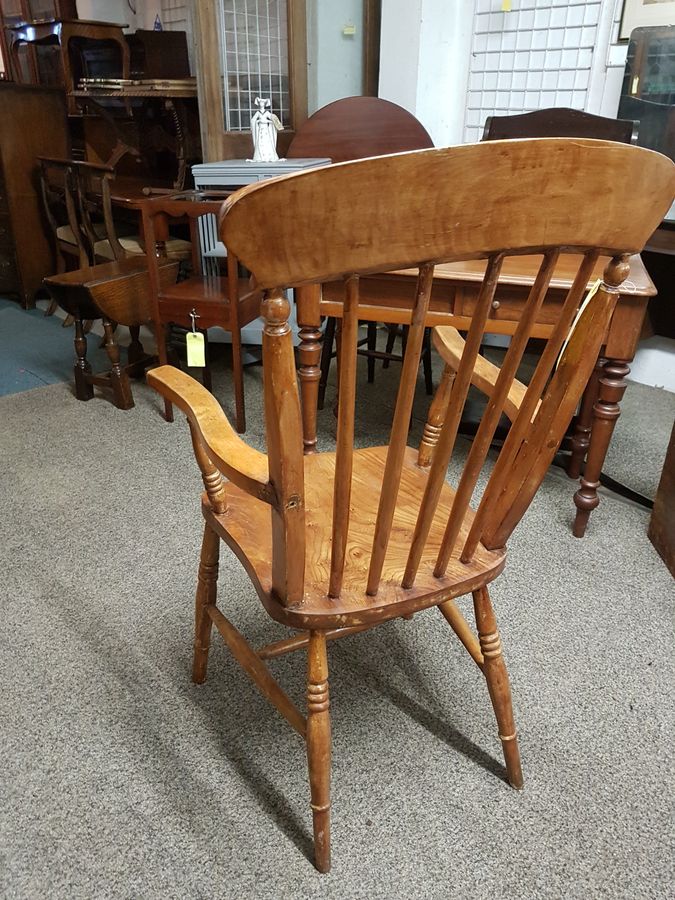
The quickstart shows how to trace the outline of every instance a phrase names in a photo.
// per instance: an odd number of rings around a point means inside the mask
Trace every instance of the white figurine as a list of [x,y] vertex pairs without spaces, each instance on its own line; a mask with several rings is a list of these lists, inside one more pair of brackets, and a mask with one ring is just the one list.
[[280,160],[276,151],[277,133],[284,128],[279,119],[271,110],[271,100],[256,97],[254,102],[258,109],[252,116],[251,125],[254,147],[253,162],[274,162]]

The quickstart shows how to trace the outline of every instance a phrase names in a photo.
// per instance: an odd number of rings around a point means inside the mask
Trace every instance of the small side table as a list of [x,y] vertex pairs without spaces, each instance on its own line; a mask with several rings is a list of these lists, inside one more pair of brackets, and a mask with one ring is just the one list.
[[[281,160],[271,163],[254,162],[243,159],[234,159],[198,164],[191,167],[196,190],[224,190],[233,189],[274,177],[330,164],[330,158],[298,158]],[[200,219],[200,236],[202,247],[202,264],[204,273],[217,273],[217,258],[224,258],[227,254],[224,246],[218,239],[216,217],[206,216]],[[262,344],[262,319],[258,319],[241,330],[243,344]],[[298,331],[294,305],[289,322],[296,340]]]

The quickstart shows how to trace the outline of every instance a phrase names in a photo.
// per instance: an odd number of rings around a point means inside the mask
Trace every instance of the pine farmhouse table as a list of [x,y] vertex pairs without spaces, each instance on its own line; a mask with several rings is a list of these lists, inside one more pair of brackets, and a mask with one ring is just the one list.
[[[638,255],[630,260],[630,275],[621,287],[621,294],[607,332],[602,351],[586,389],[574,424],[568,474],[575,479],[581,475],[579,488],[574,495],[576,510],[573,534],[583,538],[591,512],[599,505],[598,489],[603,464],[620,409],[619,405],[627,385],[625,380],[638,343],[649,298],[657,292]],[[343,284],[333,283],[296,289],[298,323],[300,327],[299,372],[302,402],[304,447],[307,454],[316,449],[316,426],[322,316],[342,317]],[[468,329],[485,269],[485,261],[478,260],[437,266],[426,326],[451,325],[460,330]],[[401,271],[361,278],[359,320],[409,325],[417,272]],[[539,256],[507,257],[502,268],[498,290],[486,332],[510,335],[514,333],[520,312],[536,276],[541,260]],[[562,255],[533,332],[534,337],[548,338],[579,264],[580,256]],[[600,258],[588,286],[600,277],[608,260]]]

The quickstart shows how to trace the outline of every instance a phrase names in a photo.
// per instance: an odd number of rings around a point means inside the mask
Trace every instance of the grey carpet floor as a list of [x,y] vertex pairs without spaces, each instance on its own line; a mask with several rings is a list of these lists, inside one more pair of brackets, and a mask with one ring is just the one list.
[[[207,684],[196,688],[189,680],[193,597],[200,533],[198,476],[185,423],[161,420],[158,399],[146,387],[135,387],[136,409],[121,413],[102,398],[79,404],[67,385],[56,385],[0,399],[0,679],[0,895],[9,898],[325,898],[562,898],[657,898],[673,896],[673,581],[646,537],[647,512],[606,493],[583,542],[570,536],[573,483],[553,469],[509,546],[509,563],[492,590],[512,680],[526,784],[519,794],[506,786],[492,713],[482,677],[435,610],[335,643],[330,650],[333,735],[333,871],[322,877],[311,866],[311,824],[303,743],[256,691],[216,639]],[[237,560],[223,551],[220,604],[254,644],[283,636],[284,630],[267,618]],[[361,384],[358,427],[363,443],[381,438],[390,395],[380,373],[374,385]],[[303,702],[304,658],[297,653],[270,664],[295,701]],[[246,371],[250,441],[261,446],[260,368]],[[327,408],[319,421],[322,446],[330,446],[335,421]],[[220,376],[215,393],[230,396],[229,376]],[[419,391],[415,435],[428,402]]]

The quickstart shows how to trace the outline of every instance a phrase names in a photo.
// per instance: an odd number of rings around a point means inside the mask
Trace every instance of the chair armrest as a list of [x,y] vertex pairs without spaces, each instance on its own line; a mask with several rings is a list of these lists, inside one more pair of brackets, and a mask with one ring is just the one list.
[[200,384],[187,374],[172,366],[164,365],[147,372],[147,383],[168,400],[178,406],[187,417],[201,439],[208,456],[223,475],[234,484],[248,493],[268,503],[274,502],[274,492],[269,480],[268,460],[265,454],[251,447],[237,435],[216,399]]
[[[435,348],[445,363],[457,372],[466,343],[455,328],[450,326],[436,326],[433,332],[433,340]],[[471,383],[489,398],[492,394],[500,371],[498,367],[478,354],[471,378]],[[514,380],[504,404],[504,412],[511,421],[515,419],[526,392],[526,386],[519,381]]]

